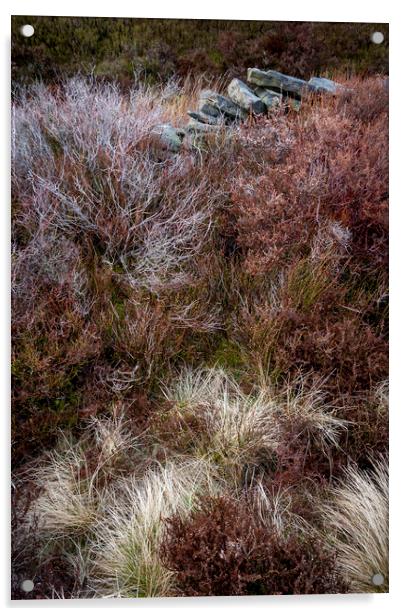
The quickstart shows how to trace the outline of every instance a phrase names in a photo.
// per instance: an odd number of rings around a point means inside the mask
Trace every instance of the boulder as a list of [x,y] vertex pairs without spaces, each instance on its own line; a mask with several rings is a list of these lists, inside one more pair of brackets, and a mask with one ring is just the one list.
[[317,90],[316,88],[304,80],[297,78],[288,76],[273,70],[264,71],[254,68],[249,68],[247,74],[247,79],[249,83],[258,86],[271,89],[282,94],[285,94],[293,96],[301,96],[306,93]]
[[206,101],[201,98],[199,102],[199,111],[205,115],[208,116],[215,118],[220,118],[223,116],[222,115],[218,109],[208,102]]
[[257,95],[269,110],[280,106],[282,101],[282,94],[256,86],[254,90]]
[[187,111],[188,115],[193,119],[204,124],[215,125],[220,124],[218,123],[222,120],[221,119],[219,112],[217,116],[208,114],[207,114],[201,111]]
[[262,100],[243,82],[235,77],[230,83],[227,91],[230,98],[236,105],[251,113],[258,114],[262,114],[266,112],[267,108]]
[[217,125],[213,125],[202,123],[197,120],[192,118],[188,123],[185,130],[189,133],[201,134],[214,133],[218,132],[220,127]]
[[175,128],[169,124],[161,124],[155,126],[152,131],[152,134],[157,135],[161,142],[163,147],[168,150],[175,153],[180,150],[185,132],[183,129]]
[[234,120],[244,120],[248,115],[247,111],[241,108],[228,98],[210,90],[205,90],[201,93],[200,100],[200,111],[208,115],[213,115],[212,110],[213,107],[217,111],[219,115],[223,115]]
[[316,77],[312,77],[308,83],[313,87],[314,87],[316,92],[336,94],[338,91],[343,89],[343,86],[331,80],[326,78]]

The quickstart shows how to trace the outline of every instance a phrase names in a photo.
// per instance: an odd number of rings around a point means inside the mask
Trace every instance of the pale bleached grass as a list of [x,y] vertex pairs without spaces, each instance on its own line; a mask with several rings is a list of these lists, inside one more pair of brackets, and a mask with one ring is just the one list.
[[101,504],[104,500],[110,484],[116,477],[115,469],[132,455],[139,447],[137,440],[129,433],[122,415],[118,415],[110,418],[95,418],[90,424],[82,440],[75,443],[71,437],[63,436],[58,447],[47,455],[47,460],[31,469],[31,475],[40,491],[38,498],[34,500],[28,515],[37,521],[39,533],[51,539],[84,536],[91,531],[98,518]]
[[90,543],[92,562],[90,583],[98,596],[109,597],[149,597],[168,596],[176,594],[176,579],[173,573],[164,566],[159,556],[159,549],[163,534],[165,519],[175,514],[186,515],[191,511],[200,498],[219,493],[222,487],[215,479],[213,468],[205,461],[200,459],[167,460],[165,465],[150,469],[142,480],[127,478],[108,496],[103,505],[103,513],[94,529],[94,535]]
[[49,454],[49,462],[35,470],[35,477],[37,485],[42,489],[40,496],[34,501],[31,514],[37,518],[39,531],[44,535],[52,539],[75,536],[85,535],[96,521],[98,514],[100,494],[95,486],[96,474],[87,470],[87,461],[80,446],[68,443],[62,451],[55,450]]
[[[324,504],[321,511],[327,528],[327,538],[338,551],[338,563],[353,592],[389,592],[389,474],[387,460],[380,459],[374,463],[372,472],[361,471],[355,467],[349,467],[342,483],[331,492],[331,500]],[[384,580],[382,585],[377,586],[372,582],[375,574],[381,574]]]
[[105,465],[112,466],[124,457],[128,457],[132,451],[136,449],[139,445],[138,439],[130,432],[128,422],[125,418],[123,412],[114,413],[112,417],[96,417],[90,420],[89,424],[95,444],[99,453],[100,467]]
[[341,434],[346,429],[350,422],[338,416],[338,409],[326,403],[326,398],[323,388],[323,379],[319,378],[311,382],[311,374],[307,375],[299,375],[288,384],[278,397],[281,408],[279,417],[293,426],[298,426],[298,434],[304,433],[308,439],[313,439],[325,453],[329,447],[338,447]]
[[187,113],[189,111],[197,110],[199,106],[199,101],[202,90],[210,89],[220,93],[226,89],[228,81],[227,73],[221,77],[213,77],[212,75],[200,73],[198,76],[190,74],[184,79],[182,86],[176,79],[170,80],[167,86],[165,99],[165,118],[170,122],[176,125],[185,125],[190,118]]
[[[53,545],[58,546],[77,582],[76,597],[145,597],[174,596],[178,592],[175,574],[166,568],[160,557],[160,547],[164,536],[165,520],[174,515],[187,516],[208,497],[225,494],[235,498],[248,497],[255,513],[266,527],[283,535],[295,529],[301,533],[314,532],[298,515],[292,513],[291,492],[287,489],[270,490],[259,480],[248,486],[242,487],[241,476],[244,465],[273,455],[282,436],[281,420],[286,418],[310,421],[313,430],[323,433],[325,439],[334,442],[336,425],[324,417],[317,394],[291,392],[287,400],[262,389],[255,393],[245,394],[235,380],[222,369],[185,370],[163,390],[164,397],[174,405],[172,412],[181,413],[188,412],[203,413],[207,429],[194,434],[194,450],[188,455],[174,453],[160,464],[151,456],[141,464],[139,456],[153,455],[137,451],[141,445],[132,435],[123,415],[118,412],[109,417],[99,417],[90,421],[82,439],[76,443],[66,438],[48,457],[48,461],[34,468],[35,481],[42,490],[28,515],[37,517],[39,533],[44,540],[44,559]],[[117,471],[124,462],[133,460],[133,466],[125,465],[125,472],[120,475]]]
[[266,451],[270,455],[276,448],[278,441],[278,427],[275,418],[275,406],[262,391],[257,395],[245,395],[231,376],[219,368],[196,370],[186,368],[169,386],[163,388],[164,397],[175,404],[170,412],[179,417],[195,413],[204,426],[203,432],[194,432],[192,446],[196,455],[207,456],[221,466],[225,473],[236,479],[245,464],[255,460]]
[[[159,551],[166,518],[174,514],[187,515],[202,498],[222,493],[225,487],[215,468],[207,460],[181,456],[158,463],[139,450],[139,443],[128,430],[128,424],[120,414],[112,417],[96,418],[90,422],[81,440],[76,442],[65,436],[57,448],[48,455],[46,460],[31,469],[31,475],[40,491],[25,516],[27,529],[34,520],[41,542],[41,550],[37,555],[39,562],[45,562],[54,548],[61,553],[76,582],[75,597],[105,597],[164,596],[176,594],[176,581],[172,572],[166,569],[160,560]],[[50,589],[50,596],[56,593],[55,589]]]
[[162,386],[165,399],[173,403],[170,413],[175,419],[179,419],[179,431],[185,424],[193,413],[204,429],[189,433],[187,445],[199,456],[207,456],[236,481],[246,465],[272,459],[284,437],[284,431],[287,425],[296,426],[298,435],[305,433],[308,439],[313,439],[324,450],[331,446],[338,446],[338,439],[347,422],[337,417],[335,411],[326,405],[321,390],[314,386],[310,387],[305,379],[299,379],[287,386],[284,392],[277,392],[270,387],[261,387],[247,394],[243,392],[235,379],[220,368],[193,370],[186,368],[167,386]]
[[307,525],[301,517],[292,513],[292,495],[289,488],[282,488],[279,486],[275,488],[266,487],[262,481],[258,481],[250,492],[250,498],[258,518],[265,527],[282,535],[298,529],[302,532]]

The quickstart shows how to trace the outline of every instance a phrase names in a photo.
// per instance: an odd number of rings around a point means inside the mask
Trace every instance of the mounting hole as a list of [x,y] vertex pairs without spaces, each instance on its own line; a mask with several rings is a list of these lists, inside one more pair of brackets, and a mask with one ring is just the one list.
[[32,591],[34,588],[34,582],[31,580],[24,580],[21,584],[21,590],[28,593]]
[[35,31],[33,26],[29,24],[24,24],[20,29],[21,34],[25,37],[29,37],[33,36],[34,32]]
[[376,31],[371,36],[371,41],[376,44],[381,44],[384,40],[384,36],[382,32]]
[[376,586],[381,586],[384,582],[384,578],[383,574],[379,573],[377,573],[372,576],[372,583]]

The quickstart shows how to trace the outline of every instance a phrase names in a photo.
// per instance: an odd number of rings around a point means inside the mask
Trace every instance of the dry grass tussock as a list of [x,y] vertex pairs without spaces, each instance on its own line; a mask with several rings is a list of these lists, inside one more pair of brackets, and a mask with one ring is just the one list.
[[165,596],[174,592],[174,577],[160,562],[158,554],[164,518],[175,514],[186,515],[193,507],[196,499],[221,493],[225,488],[214,467],[204,460],[182,456],[160,463],[152,458],[147,450],[143,450],[139,440],[132,437],[122,416],[92,421],[78,443],[62,438],[58,448],[49,454],[48,459],[30,470],[36,495],[24,515],[24,527],[28,530],[35,525],[39,546],[36,556],[41,567],[55,550],[60,551],[68,571],[83,583],[78,590],[82,596]]
[[294,428],[297,438],[304,436],[309,443],[315,441],[322,450],[338,445],[339,437],[347,422],[339,418],[334,410],[326,404],[322,392],[314,386],[310,388],[304,377],[292,383],[283,391],[276,391],[269,387],[262,387],[245,394],[236,380],[220,368],[193,370],[187,368],[163,390],[164,396],[172,406],[157,417],[158,430],[167,446],[189,452],[196,456],[209,457],[232,481],[239,482],[242,474],[252,465],[256,466],[263,461],[271,461],[284,441],[287,428]]
[[67,436],[62,436],[59,447],[49,453],[47,461],[30,469],[30,474],[40,492],[30,511],[30,517],[35,518],[41,533],[53,539],[67,537],[73,538],[82,536],[89,532],[98,519],[100,508],[109,485],[140,457],[140,446],[138,440],[132,436],[128,429],[128,424],[121,415],[110,418],[97,418],[92,420],[83,438],[77,442]]
[[[338,551],[338,562],[353,592],[389,592],[389,586],[389,472],[387,460],[379,459],[373,466],[372,472],[363,472],[354,467],[349,468],[342,483],[332,491],[332,501],[325,504],[322,510],[331,541]],[[378,586],[374,585],[373,578],[377,573],[383,575],[383,583]]]
[[222,490],[213,477],[212,469],[205,461],[196,459],[186,459],[177,461],[169,461],[165,466],[151,469],[141,481],[128,479],[119,484],[104,503],[103,515],[94,529],[94,539],[89,543],[92,557],[91,583],[99,596],[114,596],[141,597],[166,596],[176,594],[176,580],[172,572],[166,568],[159,557],[159,547],[162,539],[163,523],[165,518],[175,514],[185,516],[192,510],[197,499],[218,493]]

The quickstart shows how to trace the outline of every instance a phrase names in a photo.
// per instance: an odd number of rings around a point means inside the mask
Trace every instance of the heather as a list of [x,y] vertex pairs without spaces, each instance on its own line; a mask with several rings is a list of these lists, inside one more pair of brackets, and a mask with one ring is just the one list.
[[[384,23],[290,22],[239,20],[169,19],[23,16],[12,16],[12,74],[14,82],[31,82],[39,77],[51,83],[76,73],[78,68],[86,74],[92,72],[97,78],[118,79],[125,89],[131,85],[135,71],[150,83],[165,81],[174,76],[184,79],[189,75],[222,76],[225,72],[242,78],[250,66],[271,67],[279,71],[308,79],[313,74],[332,74],[338,72],[354,75],[388,74],[389,26]],[[26,23],[32,24],[37,32],[32,39],[25,39],[19,35],[19,28]],[[381,45],[374,44],[369,38],[374,31],[382,32],[385,38]]]
[[[153,131],[158,123],[184,124],[208,78],[151,84],[139,76],[125,92],[117,83],[77,75],[51,87],[43,83],[15,88],[12,116],[12,433],[14,522],[13,593],[18,597],[20,580],[32,577],[36,585],[31,597],[110,597],[371,592],[373,573],[383,573],[387,590],[388,310],[388,93],[381,77],[335,77],[347,88],[335,96],[308,96],[299,113],[283,105],[266,116],[227,126],[201,140],[185,140],[178,153],[168,151]],[[224,82],[212,78],[211,85],[221,90]]]

